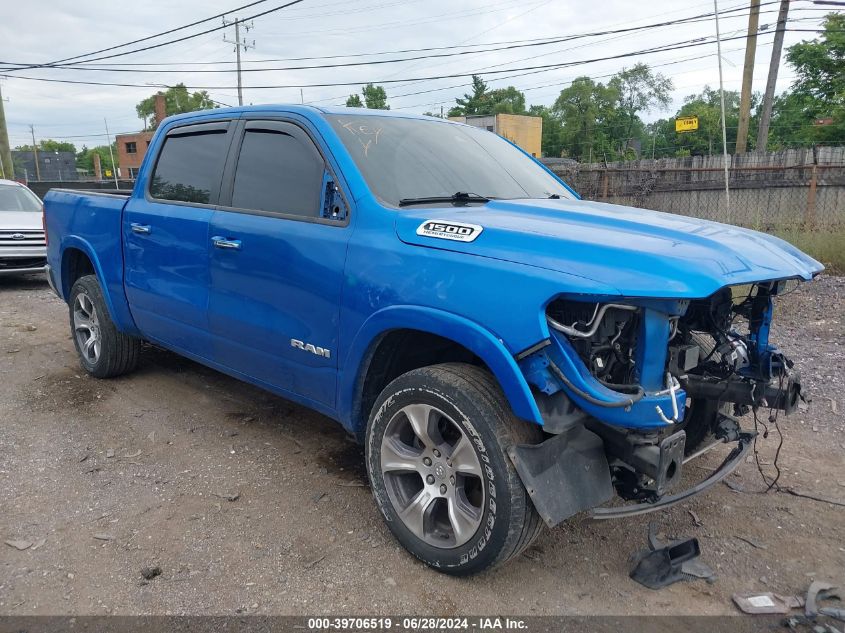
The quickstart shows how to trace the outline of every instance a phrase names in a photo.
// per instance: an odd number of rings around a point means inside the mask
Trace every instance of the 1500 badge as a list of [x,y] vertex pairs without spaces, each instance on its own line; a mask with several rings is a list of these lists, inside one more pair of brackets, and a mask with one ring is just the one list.
[[419,226],[416,231],[416,235],[449,240],[465,242],[472,242],[482,233],[483,227],[478,225],[458,222],[439,220],[428,220]]

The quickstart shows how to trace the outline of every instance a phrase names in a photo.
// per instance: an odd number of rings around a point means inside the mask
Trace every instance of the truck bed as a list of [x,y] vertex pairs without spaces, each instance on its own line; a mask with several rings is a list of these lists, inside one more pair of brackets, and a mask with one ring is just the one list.
[[84,191],[65,189],[51,189],[44,198],[45,225],[48,239],[47,256],[48,272],[58,294],[67,301],[70,289],[66,280],[69,267],[75,265],[90,265],[96,272],[99,278],[108,288],[106,295],[113,318],[118,327],[130,329],[134,327],[123,288],[123,261],[121,229],[123,209],[128,199],[126,192],[118,190],[104,191]]

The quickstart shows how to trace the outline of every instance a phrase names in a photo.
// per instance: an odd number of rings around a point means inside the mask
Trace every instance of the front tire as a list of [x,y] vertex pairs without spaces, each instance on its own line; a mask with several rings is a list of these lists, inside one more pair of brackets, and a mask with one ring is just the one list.
[[506,453],[511,444],[541,442],[541,433],[537,427],[516,419],[495,380],[488,372],[471,365],[450,363],[413,370],[392,381],[382,392],[372,410],[366,437],[367,467],[375,500],[391,532],[410,553],[439,571],[454,575],[467,575],[483,571],[518,555],[534,541],[543,524]]
[[81,365],[86,372],[97,378],[107,378],[114,377],[130,372],[137,367],[140,351],[140,340],[122,333],[117,328],[111,318],[100,285],[95,275],[87,275],[78,279],[71,288],[69,304],[69,315],[71,332]]

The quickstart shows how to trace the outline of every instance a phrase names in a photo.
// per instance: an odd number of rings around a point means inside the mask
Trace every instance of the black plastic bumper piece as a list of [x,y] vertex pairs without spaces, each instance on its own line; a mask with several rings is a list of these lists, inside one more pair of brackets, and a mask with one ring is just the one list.
[[705,491],[721,481],[736,469],[742,461],[750,448],[756,433],[750,432],[741,432],[737,440],[737,444],[719,467],[708,478],[696,485],[680,493],[664,497],[657,501],[607,508],[593,508],[590,515],[595,519],[612,519],[629,517],[661,510],[681,502]]
[[517,445],[510,448],[508,453],[537,510],[547,525],[552,527],[581,511],[589,509],[606,502],[614,496],[609,468],[602,441],[596,434],[577,424],[537,445]]

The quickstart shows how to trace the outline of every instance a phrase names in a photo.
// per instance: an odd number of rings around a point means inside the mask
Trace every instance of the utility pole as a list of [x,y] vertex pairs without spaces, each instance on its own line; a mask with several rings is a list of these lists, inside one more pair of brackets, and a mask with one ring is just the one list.
[[119,188],[117,169],[117,164],[115,163],[113,150],[112,147],[112,142],[106,118],[104,118],[104,121],[110,157],[112,165],[112,169],[115,187],[116,191]]
[[742,154],[746,152],[750,117],[751,99],[753,76],[757,42],[757,35],[759,22],[760,0],[751,0],[748,27],[748,34],[746,46],[741,95],[738,127],[735,154]]
[[14,168],[11,155],[11,151],[6,124],[4,107],[2,93],[0,89],[0,172],[2,172],[4,178],[14,179]]
[[757,152],[766,152],[775,89],[781,57],[785,28],[788,17],[789,5],[789,0],[781,0],[769,71],[762,107],[757,139]]
[[245,33],[254,28],[252,23],[248,24],[237,18],[230,22],[223,18],[223,22],[224,26],[234,25],[235,39],[231,40],[224,35],[223,41],[227,43],[233,44],[236,54],[237,78],[238,102],[241,107],[243,105],[242,84],[241,55],[241,47],[245,53],[249,48],[256,48],[254,39],[251,44],[245,40],[241,40],[241,27]]
[[730,223],[731,210],[730,199],[729,176],[729,156],[727,151],[726,128],[726,113],[723,83],[722,58],[719,19],[718,0],[714,0],[716,32],[717,38],[717,51],[719,75],[721,110],[721,122],[723,146],[725,191],[725,222]]
[[37,151],[37,146],[35,138],[34,129],[34,125],[30,124],[31,135],[32,139],[32,143],[34,159],[36,174],[36,178],[40,183],[41,179],[40,168]]

